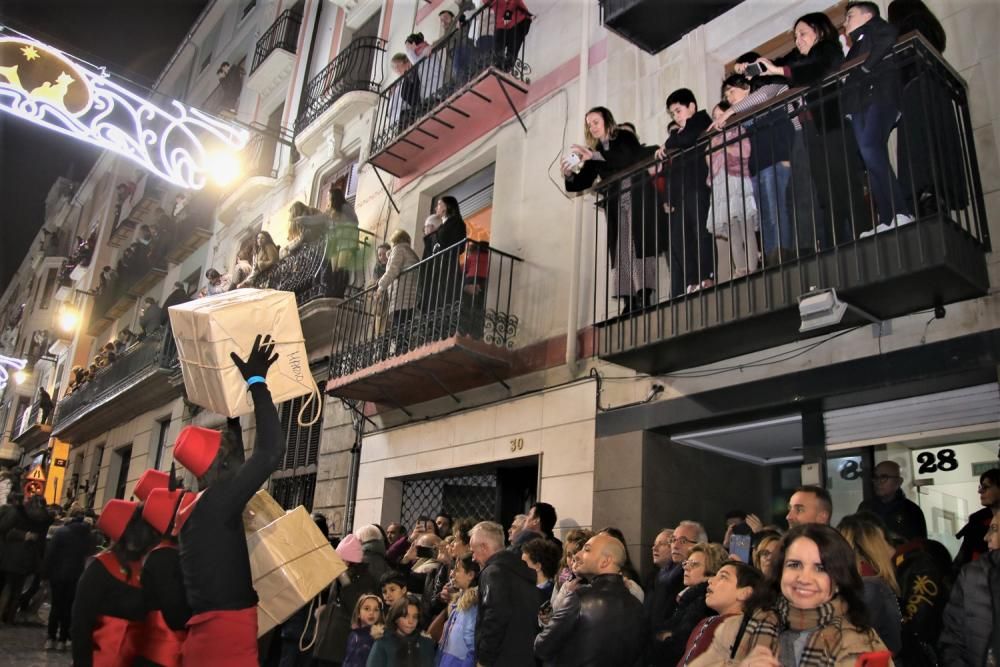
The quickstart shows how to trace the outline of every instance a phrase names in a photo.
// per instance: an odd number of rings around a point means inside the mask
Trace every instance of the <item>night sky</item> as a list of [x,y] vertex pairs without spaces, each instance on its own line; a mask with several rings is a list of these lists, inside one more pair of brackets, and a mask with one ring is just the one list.
[[[206,4],[208,0],[0,0],[0,22],[90,62],[107,66],[109,70],[150,88]],[[0,112],[0,252],[0,294],[6,288],[44,219],[44,198],[55,179],[62,174],[80,182],[100,154],[98,149]]]

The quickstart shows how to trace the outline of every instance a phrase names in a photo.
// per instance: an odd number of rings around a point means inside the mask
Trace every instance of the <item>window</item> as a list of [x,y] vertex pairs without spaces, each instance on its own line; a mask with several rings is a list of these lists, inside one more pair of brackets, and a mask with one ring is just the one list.
[[353,207],[356,201],[359,164],[355,155],[349,162],[340,168],[325,175],[321,180],[314,198],[314,206],[322,210],[328,210],[330,206],[329,193],[332,187],[337,187],[344,191],[348,203]]
[[162,457],[165,446],[170,423],[170,419],[168,418],[157,422],[157,437],[152,459],[152,468],[159,469],[162,461]]
[[459,208],[466,223],[469,239],[477,241],[488,241],[491,234],[491,224],[492,204],[495,174],[495,163],[479,171],[450,188],[436,195],[435,200],[447,195],[454,197],[458,200]]
[[51,298],[55,288],[58,269],[52,268],[47,271],[40,303],[39,308],[43,310],[48,309],[51,301]]
[[128,445],[115,451],[116,461],[118,468],[118,473],[113,498],[124,499],[132,453],[132,446]]
[[256,0],[250,0],[243,5],[240,16],[240,21],[243,21],[250,13],[255,7],[257,3]]
[[[280,470],[273,475],[270,493],[285,509],[291,509],[302,504],[311,512],[315,488],[320,439],[322,431],[322,416],[313,426],[301,427],[298,423],[298,415],[302,405],[310,397],[304,396],[282,403],[279,407],[279,413],[286,449],[285,459]],[[306,416],[312,416],[308,410]]]
[[100,445],[95,448],[91,465],[91,471],[85,483],[85,487],[87,494],[87,500],[86,504],[88,509],[94,509],[96,502],[96,491],[98,485],[103,456],[105,449],[105,445]]

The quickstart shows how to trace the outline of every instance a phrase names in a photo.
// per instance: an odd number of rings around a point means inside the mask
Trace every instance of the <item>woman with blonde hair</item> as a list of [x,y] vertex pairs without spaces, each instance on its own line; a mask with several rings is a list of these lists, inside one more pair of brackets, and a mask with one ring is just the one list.
[[254,246],[253,262],[251,273],[239,286],[244,287],[256,287],[265,288],[269,286],[267,278],[279,261],[279,249],[268,232],[260,231],[256,236],[256,242]]
[[774,532],[770,532],[762,537],[754,549],[752,557],[753,565],[767,577],[769,573],[772,556],[777,552],[781,538],[780,533]]
[[391,356],[397,356],[407,351],[410,334],[410,323],[419,292],[416,272],[403,273],[409,268],[421,261],[411,246],[411,237],[405,230],[397,229],[390,237],[391,248],[385,273],[379,280],[375,298],[382,299],[388,294],[389,309],[392,315],[388,335],[396,344]]
[[863,511],[843,518],[836,528],[854,550],[857,568],[862,578],[864,589],[864,599],[872,626],[889,649],[897,656],[902,649],[902,616],[898,602],[900,591],[897,581],[893,562],[895,550],[885,537],[884,528],[877,516]]

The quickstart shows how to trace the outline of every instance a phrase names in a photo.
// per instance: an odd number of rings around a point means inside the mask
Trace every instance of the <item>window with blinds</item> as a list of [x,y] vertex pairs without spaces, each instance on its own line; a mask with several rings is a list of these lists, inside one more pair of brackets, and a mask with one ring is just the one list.
[[297,418],[302,405],[310,397],[304,396],[279,404],[278,409],[286,451],[281,469],[272,476],[270,494],[287,510],[303,504],[311,512],[315,487],[318,459],[322,429],[322,417],[313,425],[304,427],[299,425]]

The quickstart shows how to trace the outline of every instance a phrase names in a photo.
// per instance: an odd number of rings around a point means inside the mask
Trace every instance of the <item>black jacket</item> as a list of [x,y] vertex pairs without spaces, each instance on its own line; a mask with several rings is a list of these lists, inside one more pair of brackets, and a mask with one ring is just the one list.
[[[792,88],[815,86],[829,75],[837,71],[844,64],[844,55],[839,42],[832,40],[824,40],[816,43],[806,56],[794,50],[775,63],[783,68]],[[805,94],[802,100],[804,106],[800,109],[805,112],[801,117],[804,121],[814,123],[823,132],[841,127],[843,118],[839,96],[834,86],[828,86]]]
[[992,511],[986,506],[971,515],[967,524],[955,536],[963,540],[954,562],[956,568],[960,568],[966,564],[977,559],[987,552],[987,548],[985,539],[989,525],[992,519]]
[[871,625],[888,649],[895,655],[899,655],[902,649],[901,632],[902,619],[898,601],[893,591],[885,581],[876,576],[865,576],[863,580],[863,591],[865,606],[868,612]]
[[[37,572],[42,564],[48,527],[53,522],[48,516],[43,520],[38,521],[31,519],[23,505],[7,505],[0,519],[0,571],[14,574],[25,575]],[[30,533],[33,537],[28,539]]]
[[[606,150],[600,142],[593,150],[603,158],[585,161],[579,173],[571,174],[564,179],[567,192],[583,192],[592,186],[598,179],[606,180],[651,157],[656,148],[643,146],[632,132],[620,130],[609,142]],[[643,171],[627,179],[627,186],[632,198],[631,232],[635,257],[651,257],[657,254],[656,207],[656,196],[652,181]],[[619,229],[619,213],[620,197],[626,184],[625,180],[611,186],[598,200],[598,205],[606,208],[607,224],[607,241],[613,267],[617,265],[616,260]],[[665,245],[665,240],[661,239],[659,245]]]
[[662,568],[657,571],[646,589],[643,602],[644,614],[644,625],[648,638],[652,637],[654,629],[667,621],[676,609],[676,598],[683,587],[683,568],[678,564],[673,564],[668,568]]
[[583,584],[565,597],[564,604],[555,611],[550,622],[534,640],[535,653],[548,667],[602,667],[610,665],[632,667],[641,655],[643,635],[641,623],[642,604],[628,591],[620,574],[604,574],[592,578],[589,584]]
[[715,615],[714,611],[708,608],[705,601],[708,583],[704,582],[685,588],[678,597],[676,609],[667,621],[654,629],[654,633],[668,633],[662,640],[654,636],[653,641],[654,649],[651,664],[672,667],[683,657],[688,638],[696,626],[706,617]]
[[664,144],[666,151],[686,151],[672,157],[668,157],[668,192],[665,199],[676,208],[680,207],[682,198],[689,198],[709,190],[708,180],[709,170],[705,152],[701,150],[685,150],[695,146],[712,124],[712,119],[705,110],[699,110],[686,122],[684,127],[670,134]]
[[892,60],[885,57],[890,54],[898,37],[898,30],[882,18],[874,17],[850,34],[852,45],[846,57],[847,61],[864,56],[864,62],[850,72],[845,83],[842,105],[844,114],[858,113],[875,103],[897,108],[900,94],[900,74]]
[[53,582],[60,583],[76,582],[82,575],[87,558],[95,552],[97,545],[93,529],[81,518],[72,520],[57,529],[54,533],[46,548],[42,569],[43,577]]
[[965,566],[960,574],[944,612],[944,625],[940,640],[940,664],[950,667],[981,667],[986,664],[987,653],[992,643],[996,652],[999,648],[996,644],[1000,643],[996,638],[998,620],[995,611],[1000,605],[1000,551],[993,551],[978,560]]
[[477,662],[485,667],[528,667],[534,662],[533,643],[537,629],[538,595],[536,587],[536,575],[517,555],[506,550],[500,550],[488,560],[480,575],[479,586],[480,606],[475,629],[475,651]]
[[317,660],[339,663],[344,660],[348,640],[351,630],[351,617],[358,600],[362,595],[379,593],[378,583],[372,576],[367,566],[363,563],[350,565],[346,573],[349,582],[345,586],[340,577],[330,585],[328,600],[319,621],[319,633],[312,656]]
[[889,530],[903,538],[907,541],[919,538],[927,539],[927,531],[925,518],[922,511],[918,505],[906,498],[900,488],[890,501],[886,502],[876,498],[863,501],[858,508],[858,512],[865,511],[871,512],[881,517]]
[[951,556],[945,547],[938,542],[921,539],[915,539],[897,548],[894,560],[897,579],[901,592],[900,604],[902,616],[902,664],[916,666],[924,663],[919,660],[931,650],[941,632],[941,621],[944,608],[948,601],[951,587]]

